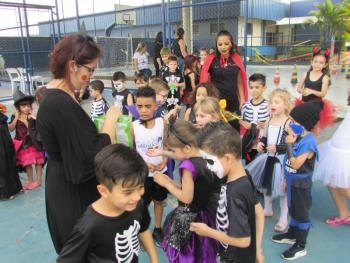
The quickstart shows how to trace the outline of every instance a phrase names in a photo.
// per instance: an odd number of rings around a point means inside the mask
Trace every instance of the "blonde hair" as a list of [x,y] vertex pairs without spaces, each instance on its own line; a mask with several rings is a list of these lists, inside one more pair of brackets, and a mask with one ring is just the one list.
[[156,93],[158,93],[162,91],[169,91],[169,87],[168,84],[159,78],[155,78],[149,81],[149,86],[153,89],[154,89]]
[[200,109],[205,113],[211,115],[211,116],[217,118],[218,120],[222,119],[219,117],[221,116],[220,111],[220,107],[218,99],[217,99],[213,97],[208,97],[196,103],[194,107],[194,111],[195,113]]
[[140,51],[147,46],[146,45],[144,42],[139,42],[136,49],[136,52],[140,52],[141,53]]
[[269,96],[269,103],[271,103],[271,101],[273,98],[274,97],[278,97],[282,99],[284,103],[286,108],[285,109],[285,114],[287,114],[288,115],[291,109],[292,104],[291,100],[292,98],[290,93],[285,89],[277,88],[272,91]]

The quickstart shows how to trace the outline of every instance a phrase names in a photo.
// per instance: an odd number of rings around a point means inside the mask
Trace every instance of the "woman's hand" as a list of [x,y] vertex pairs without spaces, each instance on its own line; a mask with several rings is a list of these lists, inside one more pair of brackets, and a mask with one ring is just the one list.
[[312,90],[308,88],[304,88],[302,92],[303,97],[304,96],[308,96],[314,93],[313,92]]
[[209,228],[206,224],[202,223],[191,223],[190,226],[190,231],[192,231],[196,233],[197,235],[202,236],[207,236],[208,234]]

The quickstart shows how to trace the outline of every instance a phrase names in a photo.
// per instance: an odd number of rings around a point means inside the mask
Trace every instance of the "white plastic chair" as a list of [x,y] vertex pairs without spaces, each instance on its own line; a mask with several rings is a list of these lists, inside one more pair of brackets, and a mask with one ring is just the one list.
[[[43,85],[44,85],[44,81],[42,76],[31,76],[28,72],[28,76],[30,85],[30,89],[31,95],[33,95],[35,94],[35,90],[34,87],[37,88],[38,86]],[[21,77],[26,83],[27,79],[26,70],[25,68],[18,67],[20,68],[17,68],[18,71],[21,76]],[[40,85],[39,84],[40,82]]]
[[[11,84],[12,94],[14,94],[15,90],[16,90],[18,86],[20,90],[24,93],[25,93],[25,82],[18,70],[15,68],[6,68],[6,72],[8,73],[10,80]],[[18,85],[19,83],[19,87]]]

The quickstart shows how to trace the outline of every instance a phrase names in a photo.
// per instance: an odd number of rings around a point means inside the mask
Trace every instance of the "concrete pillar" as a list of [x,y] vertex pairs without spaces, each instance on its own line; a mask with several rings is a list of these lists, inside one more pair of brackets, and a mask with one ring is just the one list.
[[[192,53],[193,51],[193,42],[192,23],[192,7],[183,7],[182,10],[182,22],[183,20],[182,26],[185,32],[184,38],[187,46],[187,49],[188,53]],[[190,0],[182,0],[182,5],[189,5],[193,2]]]

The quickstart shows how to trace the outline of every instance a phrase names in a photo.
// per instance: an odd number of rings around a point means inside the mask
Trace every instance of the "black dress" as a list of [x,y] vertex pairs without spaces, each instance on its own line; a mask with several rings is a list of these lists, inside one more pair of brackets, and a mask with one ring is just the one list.
[[156,76],[161,77],[160,73],[160,69],[159,65],[157,61],[158,57],[160,59],[162,64],[163,64],[161,58],[160,52],[163,46],[163,44],[157,41],[156,40],[154,47],[154,64],[156,72]]
[[22,189],[22,187],[17,170],[16,165],[16,160],[15,151],[9,131],[7,121],[8,117],[4,115],[4,114],[0,112],[0,199],[7,199],[16,194]]
[[[226,110],[237,113],[239,111],[239,107],[238,90],[237,83],[239,68],[234,62],[231,57],[229,57],[227,63],[226,67],[220,65],[218,56],[215,58],[210,66],[209,70],[210,76],[212,82],[217,88],[220,94],[220,98],[226,100],[227,106]],[[238,121],[233,121],[229,123],[239,132],[240,128]]]
[[63,91],[58,89],[48,89],[45,93],[38,112],[37,119],[37,127],[48,155],[48,163],[46,177],[46,187],[45,191],[46,209],[49,230],[57,253],[59,253],[77,221],[89,205],[93,202],[98,199],[99,195],[96,188],[97,182],[94,172],[94,157],[103,147],[111,143],[109,136],[106,134],[99,134],[89,116],[72,97]]

